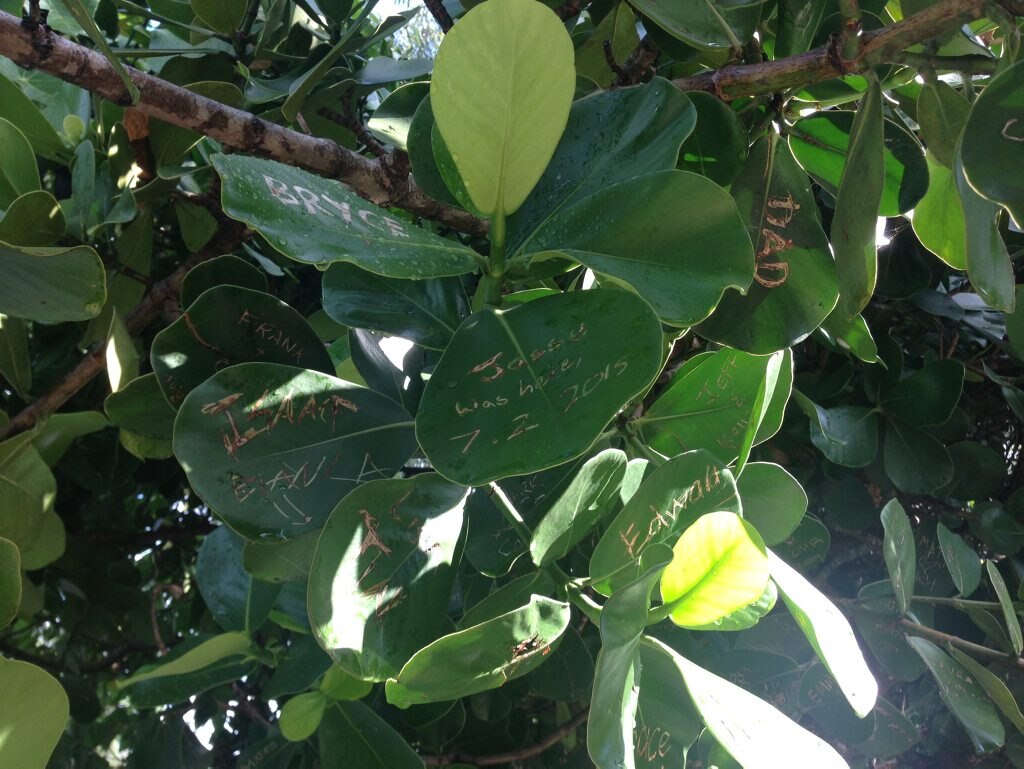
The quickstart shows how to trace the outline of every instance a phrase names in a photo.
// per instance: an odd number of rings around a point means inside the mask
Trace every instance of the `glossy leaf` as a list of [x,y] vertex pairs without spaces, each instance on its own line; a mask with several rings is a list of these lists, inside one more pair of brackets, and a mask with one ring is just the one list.
[[912,221],[914,233],[924,247],[955,269],[963,270],[967,268],[967,248],[964,210],[954,173],[951,169],[941,165],[930,154],[927,158],[930,179],[927,193],[916,206]]
[[423,761],[391,726],[367,706],[357,702],[337,702],[327,708],[322,720],[319,735],[320,755],[338,757],[344,764],[367,769],[423,769]]
[[883,449],[885,470],[894,485],[906,493],[928,494],[952,481],[954,468],[946,448],[928,433],[895,420],[891,420],[886,423]]
[[840,288],[839,308],[849,317],[859,313],[867,304],[874,291],[877,272],[877,259],[875,239],[876,221],[884,188],[884,146],[881,90],[877,80],[872,79],[867,92],[862,100],[851,128],[849,150],[837,193],[836,212],[831,225],[831,234]]
[[310,567],[320,532],[312,531],[306,534],[281,542],[266,543],[246,541],[243,549],[242,558],[243,568],[255,579],[270,583],[289,582],[305,582],[309,575]]
[[327,697],[318,691],[300,694],[288,700],[281,709],[278,724],[282,735],[290,741],[301,742],[313,735],[319,727],[328,703]]
[[264,622],[272,609],[280,588],[264,582],[254,580],[245,570],[243,564],[243,550],[245,542],[227,527],[223,525],[207,535],[199,549],[196,561],[196,580],[204,602],[218,624],[225,630],[243,630],[250,634],[254,633]]
[[952,657],[966,669],[984,689],[991,699],[1008,721],[1014,725],[1020,733],[1024,733],[1024,717],[1007,685],[995,674],[965,653],[953,646],[949,646],[948,650]]
[[617,62],[625,62],[639,43],[636,18],[632,10],[626,2],[617,2],[595,28],[590,37],[575,51],[575,66],[577,74],[587,78],[603,88],[609,88],[617,78],[615,73],[608,63],[604,49],[606,41],[610,42],[612,55]]
[[775,352],[799,342],[819,326],[832,311],[838,298],[838,283],[827,237],[822,229],[808,176],[797,164],[786,142],[773,134],[754,143],[748,160],[730,188],[754,244],[756,265],[754,280],[745,296],[732,291],[725,295],[712,316],[697,328],[700,336],[755,354]]
[[827,742],[800,727],[762,699],[698,666],[655,639],[645,639],[645,643],[659,649],[671,658],[682,676],[694,705],[708,729],[731,756],[747,769],[769,769],[783,765],[814,766],[823,769],[848,769],[848,765]]
[[536,527],[530,545],[530,550],[534,563],[539,567],[544,567],[568,554],[571,549],[585,537],[607,511],[610,501],[615,498],[626,471],[627,459],[625,453],[617,449],[609,449],[596,455],[586,462],[566,490],[552,506]]
[[937,535],[941,553],[955,585],[962,596],[968,597],[979,587],[981,580],[981,560],[977,553],[967,544],[961,536],[952,532],[940,522],[937,526]]
[[476,208],[488,216],[516,212],[543,173],[564,130],[575,87],[574,54],[570,39],[558,18],[540,4],[526,0],[492,0],[470,11],[446,37],[438,50],[430,87],[435,120]]
[[834,604],[798,572],[770,551],[768,557],[772,576],[790,612],[814,649],[816,654],[832,675],[856,714],[863,719],[875,706],[878,687],[857,642],[850,624]]
[[1024,649],[1024,639],[1022,635],[1021,625],[1016,613],[1015,607],[1004,580],[997,566],[990,560],[986,560],[986,571],[1000,605],[1014,654],[1019,656]]
[[693,131],[680,148],[678,166],[682,170],[698,173],[723,186],[729,185],[739,173],[747,156],[748,142],[746,129],[731,107],[712,94],[701,92],[692,92],[687,94],[697,113],[697,121]]
[[457,547],[462,533],[466,490],[448,483],[433,473],[406,480],[377,480],[359,486],[338,504],[325,525],[312,560],[307,594],[310,622],[317,640],[340,666],[362,680],[380,681],[396,675],[414,653],[444,632],[443,619],[454,579]]
[[23,661],[0,659],[0,689],[3,693],[5,706],[0,713],[0,765],[28,769],[42,769],[46,767],[69,719],[69,704],[67,695],[56,679],[42,669]]
[[[509,250],[515,254],[530,235],[561,210],[611,186],[644,175],[674,168],[681,144],[694,128],[696,114],[690,99],[669,82],[660,77],[645,85],[596,93],[573,103],[564,133],[544,173],[522,206],[508,221]],[[595,125],[601,125],[602,131],[592,130]]]
[[685,627],[697,627],[709,625],[754,602],[763,594],[769,579],[769,568],[763,542],[754,528],[735,513],[724,511],[705,514],[686,529],[673,547],[674,557],[663,573],[660,587],[662,600],[670,610],[669,616],[675,624]]
[[713,49],[732,47],[732,39],[746,40],[752,33],[760,17],[761,9],[759,2],[738,2],[724,3],[719,0],[708,0],[675,4],[663,3],[656,0],[630,0],[631,4],[642,14],[674,37],[696,47]]
[[7,209],[16,199],[25,194],[40,190],[40,179],[32,147],[24,133],[9,120],[0,118],[0,144],[5,148],[0,164],[0,210]]
[[341,324],[402,337],[428,348],[444,350],[462,319],[470,312],[462,282],[454,277],[415,281],[382,277],[345,263],[336,263],[329,268],[323,277],[323,306],[328,315]]
[[885,505],[881,513],[881,519],[884,530],[883,555],[900,613],[906,613],[910,605],[910,601],[914,593],[917,562],[916,549],[914,537],[909,520],[902,506],[897,500],[893,499]]
[[299,262],[324,265],[339,261],[350,262],[373,273],[395,278],[422,278],[458,275],[473,271],[477,265],[476,253],[454,241],[444,239],[391,217],[388,212],[358,197],[341,184],[277,162],[236,155],[216,155],[212,160],[222,179],[222,204],[227,215],[243,222],[263,235],[272,246],[286,256]]
[[[678,171],[667,171],[648,175],[605,188],[549,217],[523,246],[524,252],[546,258],[544,252],[556,249],[597,272],[630,285],[649,302],[664,322],[683,327],[703,320],[712,312],[727,288],[746,290],[753,275],[753,251],[735,203],[723,189],[699,175]],[[607,217],[608,210],[617,209],[617,217]],[[680,200],[689,201],[685,209],[677,205]]]
[[799,524],[807,510],[808,499],[803,487],[787,470],[777,464],[765,462],[752,462],[747,464],[737,481],[737,488],[742,503],[744,518],[755,527],[767,545],[775,545],[789,537]]
[[794,399],[809,418],[810,436],[811,443],[832,462],[849,467],[865,467],[873,461],[878,451],[878,417],[870,408],[858,406],[840,406],[830,409],[823,408],[814,403],[801,393],[797,392]]
[[68,248],[40,248],[18,247],[0,243],[0,267],[6,279],[0,284],[0,313],[20,318],[52,323],[56,322],[86,320],[99,314],[106,299],[105,273],[99,257],[93,249],[83,246]]
[[223,255],[201,263],[189,271],[183,280],[180,297],[182,307],[187,308],[209,289],[224,285],[238,286],[256,291],[266,292],[268,287],[266,275],[259,269],[243,259],[230,255]]
[[221,33],[229,35],[234,34],[239,28],[244,18],[247,6],[246,0],[191,0],[192,9],[199,18],[212,29]]
[[250,539],[278,540],[291,538],[321,527],[339,499],[361,482],[394,474],[415,450],[411,419],[401,406],[376,393],[320,373],[269,363],[246,363],[220,371],[190,393],[182,404],[175,425],[174,450],[193,487],[236,532]]
[[453,699],[496,688],[527,673],[544,662],[551,644],[555,643],[565,630],[570,618],[569,604],[534,595],[527,605],[488,621],[440,638],[414,654],[397,675],[386,682],[386,694],[388,702],[399,707]]
[[31,434],[22,434],[0,443],[0,536],[12,541],[23,554],[36,543],[45,522],[45,516],[52,508],[57,491],[55,478],[31,442]]
[[779,5],[775,51],[776,58],[800,54],[811,48],[823,19],[831,6],[827,3],[816,0],[780,0]]
[[16,616],[21,602],[22,587],[21,578],[21,557],[17,546],[8,539],[0,537],[0,628],[4,628],[12,622]]
[[587,746],[590,757],[599,769],[635,769],[633,721],[638,705],[637,686],[642,683],[639,644],[647,622],[651,594],[665,567],[672,560],[672,552],[666,545],[656,544],[645,553],[637,579],[625,585],[606,602],[600,619],[601,647],[596,663],[587,736]]
[[905,378],[883,392],[879,403],[889,416],[911,426],[919,427],[942,424],[949,419],[960,398],[964,379],[964,365],[954,360],[946,359],[928,363],[924,367]]
[[464,485],[479,485],[499,478],[527,474],[568,461],[586,450],[625,403],[646,389],[661,366],[662,334],[651,308],[632,293],[614,290],[591,290],[539,299],[506,311],[489,309],[473,314],[459,328],[427,383],[416,420],[418,442],[437,471],[451,480]]
[[[932,159],[947,170],[953,167],[960,135],[971,111],[971,105],[963,95],[945,82],[939,80],[934,83],[927,84],[921,91],[917,103],[917,119],[921,128],[921,133]],[[929,163],[929,174],[933,173],[935,168]]]
[[0,240],[16,246],[50,246],[64,236],[66,231],[66,222],[62,211],[56,199],[48,191],[36,190],[22,195],[10,203],[0,220]]
[[942,700],[964,727],[979,752],[992,750],[1002,745],[1005,739],[1005,733],[1002,723],[985,690],[976,680],[966,673],[965,669],[931,641],[917,637],[908,637],[907,641],[924,661],[935,678]]
[[987,83],[984,89],[973,105],[963,130],[961,153],[964,172],[971,186],[985,197],[1006,207],[1018,224],[1024,224],[1024,126],[1020,115],[1024,109],[1024,67],[1019,63],[1005,69]]
[[235,286],[218,286],[207,291],[192,303],[179,319],[163,330],[154,338],[150,353],[152,367],[164,396],[172,406],[179,407],[189,393],[216,372],[234,364],[256,361],[281,364],[329,373],[334,373],[334,366],[321,340],[298,312],[271,295]]
[[414,82],[398,87],[385,98],[367,121],[367,127],[380,140],[391,144],[405,152],[408,148],[408,138],[414,116],[419,105],[429,93],[429,83]]
[[591,556],[590,575],[598,591],[607,594],[640,577],[640,559],[646,549],[660,543],[673,545],[677,536],[703,515],[717,511],[728,511],[738,514],[741,510],[736,484],[731,472],[708,452],[698,450],[679,455],[658,468],[645,480],[608,527]]
[[212,637],[177,658],[149,668],[117,683],[120,688],[125,688],[148,680],[192,673],[203,669],[226,658],[249,654],[252,642],[244,632],[231,632]]

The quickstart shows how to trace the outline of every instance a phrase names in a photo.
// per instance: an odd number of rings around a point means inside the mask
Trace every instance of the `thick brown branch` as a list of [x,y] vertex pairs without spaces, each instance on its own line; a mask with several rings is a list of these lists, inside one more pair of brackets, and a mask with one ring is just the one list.
[[[309,136],[263,120],[247,112],[233,108],[129,67],[128,71],[141,94],[137,109],[145,114],[214,138],[237,151],[272,159],[344,182],[363,197],[381,206],[397,206],[417,215],[440,222],[460,231],[479,235],[486,234],[486,224],[469,214],[431,199],[408,178],[397,180],[392,178],[387,167],[326,139]],[[0,11],[0,53],[24,68],[40,70],[82,87],[102,97],[120,104],[129,104],[123,84],[111,65],[102,55],[38,27],[35,36],[13,15]],[[40,33],[45,39],[45,45],[40,44]]]
[[435,756],[422,756],[425,766],[445,766],[457,763],[467,763],[477,766],[492,766],[517,762],[530,758],[546,751],[563,740],[585,723],[589,715],[589,710],[584,710],[576,715],[568,722],[534,745],[505,753],[479,756],[458,754]]
[[441,0],[424,0],[424,4],[437,22],[443,33],[447,33],[453,27],[454,23],[452,18]]
[[854,58],[837,61],[835,45],[827,45],[799,55],[756,64],[730,66],[675,80],[674,84],[682,90],[707,91],[727,99],[772,93],[806,86],[845,74],[859,73],[881,64],[895,61],[904,49],[923,42],[964,22],[982,16],[988,0],[941,0],[930,7],[891,26],[861,35],[858,53]]
[[[177,296],[186,273],[196,264],[219,255],[233,251],[243,240],[245,231],[241,224],[232,222],[223,226],[209,243],[199,252],[187,260],[166,278],[158,282],[144,298],[125,318],[126,326],[132,335],[139,335],[161,312],[164,302]],[[33,427],[41,419],[55,412],[88,383],[105,369],[106,364],[103,345],[96,345],[85,358],[49,391],[20,412],[5,426],[0,429],[0,440]]]

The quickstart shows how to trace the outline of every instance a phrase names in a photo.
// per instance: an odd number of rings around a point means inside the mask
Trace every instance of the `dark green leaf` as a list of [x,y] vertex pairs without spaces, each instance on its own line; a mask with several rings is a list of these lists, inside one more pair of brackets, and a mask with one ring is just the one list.
[[693,131],[680,148],[678,166],[682,170],[698,173],[723,186],[731,184],[743,166],[748,150],[748,139],[746,129],[731,107],[713,94],[701,92],[692,92],[687,94],[697,112],[697,121]]
[[87,320],[99,314],[106,300],[105,272],[99,257],[93,249],[83,246],[71,248],[21,248],[0,243],[0,266],[5,278],[0,284],[0,313],[11,316],[50,323],[68,321]]
[[799,524],[807,510],[807,496],[799,482],[781,466],[766,462],[753,462],[747,464],[737,481],[737,488],[742,504],[744,518],[756,528],[767,545],[771,546],[783,541],[790,536]]
[[745,41],[751,36],[761,15],[761,3],[755,0],[725,3],[720,0],[704,0],[682,3],[664,3],[657,0],[631,0],[631,5],[674,37],[698,48],[731,48],[733,40]]
[[940,522],[937,526],[937,534],[941,552],[951,576],[958,590],[963,597],[968,597],[979,587],[981,579],[981,560],[978,555],[964,540],[961,536],[952,532]]
[[998,567],[990,560],[986,560],[986,571],[998,599],[1003,615],[1014,654],[1019,656],[1024,649],[1024,640],[1022,636],[1021,625],[1016,613],[1014,604]]
[[917,102],[917,118],[922,136],[930,154],[936,162],[948,170],[953,167],[958,143],[962,129],[971,111],[971,105],[964,96],[952,87],[941,80],[928,84],[922,89]]
[[913,532],[908,518],[902,506],[894,499],[886,504],[881,513],[881,519],[884,530],[883,555],[890,578],[899,611],[905,614],[908,610],[915,586],[916,562],[916,550]]
[[21,557],[17,546],[8,539],[0,537],[0,629],[4,628],[12,622],[16,616],[21,602],[22,587],[21,578]]
[[945,485],[952,479],[954,469],[948,453],[943,445],[924,431],[891,419],[886,425],[883,452],[886,472],[896,487],[907,493],[928,494]]
[[258,630],[268,616],[281,589],[266,582],[254,580],[244,569],[242,560],[245,541],[227,527],[222,525],[206,537],[198,552],[196,562],[196,580],[203,599],[217,623],[225,630],[243,630],[250,634]]
[[881,406],[891,418],[915,427],[943,424],[949,419],[960,398],[964,377],[964,365],[955,360],[945,359],[930,363],[884,391],[880,401]]
[[319,732],[319,745],[324,769],[343,769],[347,767],[363,769],[423,769],[423,761],[393,728],[368,707],[358,702],[337,702],[327,708],[322,720]]
[[265,274],[248,262],[236,256],[224,255],[201,263],[187,273],[182,284],[181,295],[181,306],[186,309],[197,300],[201,294],[210,289],[224,284],[265,292],[268,286]]

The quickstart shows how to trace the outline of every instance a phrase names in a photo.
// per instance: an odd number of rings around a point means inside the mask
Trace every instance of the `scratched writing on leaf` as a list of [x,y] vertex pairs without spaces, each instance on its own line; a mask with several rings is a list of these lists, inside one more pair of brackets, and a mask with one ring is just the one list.
[[785,237],[785,232],[801,207],[793,198],[791,193],[787,193],[785,197],[769,197],[761,229],[762,246],[755,257],[756,264],[755,279],[759,284],[767,288],[775,288],[784,284],[789,277],[789,263],[777,257],[780,253],[793,246],[793,240]]
[[337,202],[325,193],[318,194],[306,188],[296,185],[289,185],[276,179],[268,174],[263,173],[263,178],[272,196],[283,205],[299,207],[310,215],[332,218],[340,218],[347,224],[353,224],[353,216],[367,226],[400,238],[410,237],[399,221],[370,210],[354,208],[346,201]]

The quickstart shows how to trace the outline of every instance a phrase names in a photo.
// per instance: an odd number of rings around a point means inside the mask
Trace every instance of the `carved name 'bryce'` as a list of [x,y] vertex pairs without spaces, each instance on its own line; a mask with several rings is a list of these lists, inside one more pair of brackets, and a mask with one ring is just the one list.
[[316,216],[325,216],[329,218],[340,218],[347,224],[352,224],[355,218],[370,227],[389,234],[394,237],[405,238],[411,237],[404,229],[402,224],[398,221],[370,210],[354,208],[348,203],[335,201],[325,193],[318,194],[306,188],[296,185],[289,185],[264,173],[263,178],[272,196],[283,205],[304,208],[307,213]]

